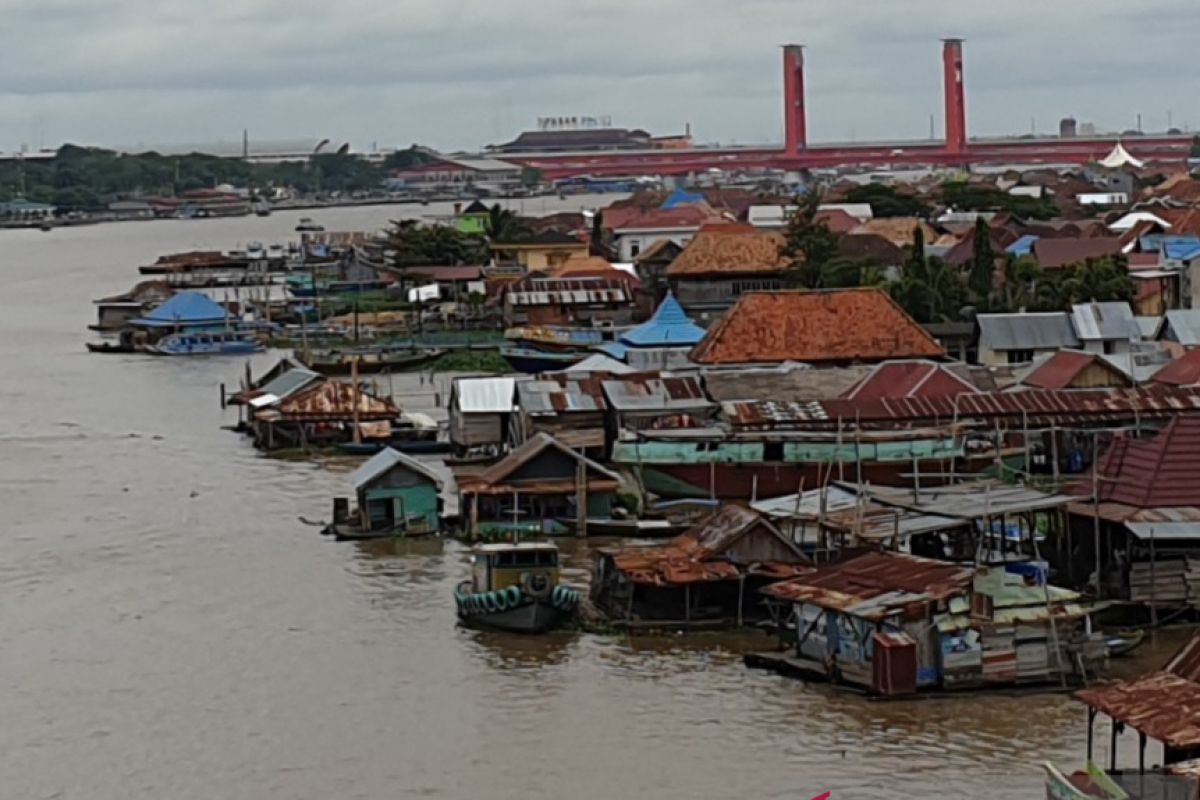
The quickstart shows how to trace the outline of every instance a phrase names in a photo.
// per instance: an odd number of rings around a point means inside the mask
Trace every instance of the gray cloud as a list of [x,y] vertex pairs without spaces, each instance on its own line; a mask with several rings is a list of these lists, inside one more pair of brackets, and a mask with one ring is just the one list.
[[974,135],[1026,131],[1032,116],[1045,131],[1066,113],[1110,127],[1128,127],[1140,111],[1149,125],[1165,126],[1168,108],[1176,124],[1200,121],[1189,91],[1194,81],[1190,36],[1200,22],[1200,5],[1191,0],[1012,0],[990,4],[933,0],[742,0],[736,3],[688,0],[237,0],[1,0],[0,150],[24,143],[79,141],[106,144],[236,139],[244,126],[256,137],[328,136],[364,147],[424,142],[453,149],[509,138],[542,114],[609,114],[620,124],[670,133],[690,122],[702,141],[778,141],[781,129],[779,44],[793,40],[808,44],[810,135],[815,140],[926,137],[931,113],[941,131],[939,37],[965,36],[969,126]]

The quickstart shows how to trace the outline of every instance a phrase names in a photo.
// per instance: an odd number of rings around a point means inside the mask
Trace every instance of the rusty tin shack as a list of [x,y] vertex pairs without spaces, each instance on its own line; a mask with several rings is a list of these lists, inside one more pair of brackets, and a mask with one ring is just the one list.
[[1102,638],[1089,635],[1088,617],[1092,609],[1074,592],[1046,585],[1035,585],[1025,576],[1000,568],[966,566],[891,552],[854,553],[797,578],[767,587],[763,592],[777,603],[783,640],[796,642],[788,666],[796,671],[883,694],[907,694],[935,688],[964,688],[1043,683],[1075,677],[1078,662],[1082,662],[1090,676],[1104,666],[1108,655]]
[[592,601],[612,619],[630,627],[638,625],[684,627],[739,624],[747,620],[764,618],[765,610],[758,590],[772,583],[811,569],[805,555],[767,519],[749,508],[728,504],[683,534],[660,546],[601,549],[595,562],[592,589]]

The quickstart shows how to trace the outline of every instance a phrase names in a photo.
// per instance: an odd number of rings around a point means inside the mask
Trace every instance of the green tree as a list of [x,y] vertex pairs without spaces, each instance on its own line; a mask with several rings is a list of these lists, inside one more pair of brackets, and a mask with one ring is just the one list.
[[927,218],[931,212],[930,206],[919,198],[909,194],[899,192],[893,187],[881,184],[867,184],[850,190],[846,195],[846,201],[850,203],[865,203],[870,204],[874,217],[912,217]]
[[1052,311],[1068,311],[1071,305],[1089,302],[1132,301],[1135,295],[1135,287],[1128,273],[1124,258],[1120,256],[1107,256],[1094,259],[1046,274],[1038,286],[1037,303],[1039,310]]
[[984,311],[987,307],[993,291],[996,266],[996,258],[991,239],[991,232],[988,223],[983,217],[979,217],[976,221],[973,237],[973,253],[968,278],[968,287],[977,308]]
[[805,195],[789,219],[784,242],[779,254],[790,262],[784,274],[785,282],[790,286],[802,288],[822,288],[825,284],[825,267],[838,253],[839,239],[817,215],[820,204],[820,193],[813,189]]
[[485,225],[488,237],[491,242],[514,242],[530,233],[530,228],[527,221],[516,213],[495,203],[488,211],[488,216]]
[[388,247],[391,252],[391,265],[399,271],[415,266],[450,266],[466,264],[481,264],[487,260],[488,252],[487,242],[480,236],[462,233],[453,227],[440,225],[426,226],[414,220],[406,220],[393,223],[388,233]]
[[966,292],[960,272],[937,258],[915,258],[917,248],[913,248],[913,254],[905,265],[901,277],[888,286],[890,294],[913,318],[922,323],[952,321],[960,318]]
[[1009,256],[1003,262],[1003,285],[990,304],[990,310],[994,312],[1014,312],[1035,307],[1038,303],[1038,293],[1043,280],[1043,272],[1033,258]]

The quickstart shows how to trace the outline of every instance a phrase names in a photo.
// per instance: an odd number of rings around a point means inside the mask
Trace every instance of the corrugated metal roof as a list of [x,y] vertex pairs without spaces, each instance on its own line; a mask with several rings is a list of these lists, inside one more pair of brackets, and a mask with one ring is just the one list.
[[791,553],[791,560],[743,566],[782,578],[790,577],[811,569],[809,560],[792,542],[759,513],[741,506],[725,505],[683,534],[660,546],[628,548],[604,551],[613,557],[614,564],[634,582],[645,585],[668,586],[710,581],[737,579],[742,572],[734,563],[722,559],[731,546],[753,529],[759,529],[776,538],[781,546]]
[[703,339],[706,331],[691,321],[673,295],[668,294],[649,321],[622,334],[620,340],[623,344],[633,347],[658,347],[694,345]]
[[864,401],[840,400],[816,400],[803,403],[769,402],[737,402],[722,404],[734,430],[806,430],[835,428],[839,422],[848,430],[854,425],[870,426],[957,421],[961,423],[998,419],[1027,420],[1032,424],[1131,420],[1135,415],[1142,419],[1170,417],[1179,414],[1200,412],[1200,391],[1184,388],[1149,387],[1125,390],[1084,390],[1052,391],[1032,389],[1028,391],[963,395],[952,398],[907,398]]
[[1077,304],[1072,307],[1072,323],[1079,338],[1085,341],[1139,341],[1140,331],[1128,302],[1094,302],[1082,304]]
[[1058,349],[1079,347],[1080,342],[1071,323],[1070,316],[1064,312],[1046,312],[1042,313],[982,314],[976,316],[980,327],[980,348],[993,351]]
[[512,377],[488,377],[486,378],[458,378],[453,381],[452,390],[459,410],[463,413],[511,413],[514,403],[515,389],[517,381]]
[[1191,346],[1200,345],[1200,309],[1172,309],[1165,313],[1167,337],[1185,346]]
[[664,377],[660,378],[633,378],[606,380],[601,384],[611,407],[620,411],[685,411],[712,408],[716,405],[708,400],[698,381],[692,377]]
[[199,292],[182,292],[173,296],[142,318],[133,321],[133,324],[154,327],[220,323],[227,319],[229,315],[225,308]]
[[287,371],[260,387],[260,391],[265,394],[272,394],[281,399],[286,398],[314,382],[324,379],[322,375],[303,367],[296,367]]
[[848,399],[873,399],[911,397],[947,397],[970,393],[978,393],[979,389],[944,365],[925,360],[887,361],[876,366],[869,375],[842,396]]
[[426,478],[431,482],[441,491],[444,481],[428,466],[413,458],[388,447],[376,454],[356,470],[350,477],[350,481],[356,491],[362,488],[388,472],[398,465],[402,465],[410,471]]
[[326,381],[283,400],[276,408],[257,412],[260,418],[267,418],[300,421],[322,420],[351,421],[356,417],[355,409],[357,405],[357,418],[361,422],[394,420],[399,414],[399,410],[390,399],[382,399],[348,384],[335,381]]
[[1075,693],[1079,700],[1117,720],[1173,748],[1188,749],[1200,746],[1200,636],[1195,636],[1172,660],[1165,669],[1131,680]]
[[[1075,502],[1076,496],[1061,494],[1049,494],[1030,488],[986,480],[916,491],[899,488],[868,485],[861,490],[867,497],[879,504],[962,520],[974,520],[989,516],[1061,508]],[[855,491],[852,484],[835,484],[848,491]]]
[[1164,323],[1164,318],[1156,316],[1136,316],[1135,320],[1138,326],[1142,339],[1148,341],[1157,339]]
[[1136,521],[1126,523],[1125,527],[1136,537],[1143,541],[1200,541],[1200,521],[1182,522],[1154,522]]
[[897,553],[883,552],[869,552],[838,562],[821,566],[813,572],[790,581],[769,586],[763,590],[765,594],[786,601],[803,602],[873,620],[879,620],[899,612],[911,604],[951,598],[968,592],[975,574],[974,568]]
[[560,376],[555,379],[544,379],[523,381],[517,384],[518,403],[523,411],[532,416],[546,415],[553,416],[564,413],[581,412],[603,412],[607,409],[599,381],[588,378],[572,378],[568,376]]
[[1178,358],[1162,367],[1153,377],[1153,381],[1160,384],[1179,387],[1200,385],[1200,349],[1194,349],[1188,351]]
[[858,500],[853,492],[831,485],[822,489],[808,490],[798,495],[794,494],[751,503],[753,509],[771,518],[793,520],[815,520],[821,517],[823,506],[825,515],[856,507]]
[[1021,384],[1039,389],[1058,390],[1072,388],[1072,385],[1088,367],[1099,364],[1103,368],[1115,373],[1119,380],[1128,380],[1127,372],[1119,369],[1100,355],[1073,350],[1063,349],[1035,360],[1030,371],[1021,378]]
[[[1156,508],[1200,506],[1200,417],[1176,416],[1150,440],[1135,440],[1125,435],[1118,436],[1100,459],[1098,471],[1103,478],[1098,489],[1100,501],[1119,503],[1140,508]],[[1088,478],[1077,483],[1072,489],[1076,494],[1092,494],[1092,479]]]

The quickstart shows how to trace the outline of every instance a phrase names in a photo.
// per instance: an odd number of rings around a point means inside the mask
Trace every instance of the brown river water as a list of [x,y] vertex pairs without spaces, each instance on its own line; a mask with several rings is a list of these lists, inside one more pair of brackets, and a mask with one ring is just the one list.
[[[314,216],[331,230],[377,228],[413,207],[277,213],[270,218],[116,224],[63,230],[0,232],[0,726],[0,797],[19,799],[326,800],[358,798],[664,798],[808,798],[831,789],[834,799],[912,797],[1034,798],[1041,793],[1040,761],[1081,764],[1085,740],[1084,709],[1061,695],[988,696],[882,703],[744,668],[739,653],[766,644],[758,635],[641,638],[566,633],[532,640],[457,629],[450,589],[467,574],[467,552],[455,542],[335,544],[296,519],[328,517],[329,497],[346,492],[344,468],[263,459],[241,438],[218,429],[234,417],[218,408],[218,383],[237,383],[242,361],[85,354],[93,298],[123,291],[136,281],[136,266],[172,250],[287,241],[299,215]],[[1159,664],[1181,638],[1165,632],[1131,669]],[[568,542],[571,581],[583,580],[589,562],[585,548]],[[552,201],[526,201],[529,212],[556,210]]]

